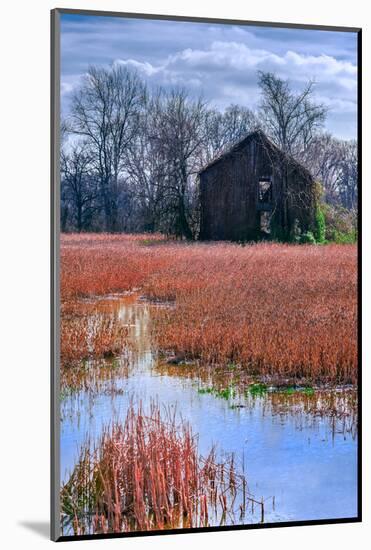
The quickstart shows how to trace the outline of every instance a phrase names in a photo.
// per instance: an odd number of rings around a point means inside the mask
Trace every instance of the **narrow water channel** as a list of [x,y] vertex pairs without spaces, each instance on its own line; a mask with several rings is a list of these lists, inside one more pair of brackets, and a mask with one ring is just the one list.
[[[355,430],[346,430],[342,421],[323,415],[277,413],[271,403],[271,395],[231,399],[222,399],[217,395],[200,391],[205,385],[197,377],[185,375],[176,369],[158,368],[158,360],[151,344],[150,324],[152,305],[136,301],[113,299],[105,302],[105,312],[114,315],[117,321],[128,327],[132,348],[124,354],[121,360],[130,362],[126,374],[112,380],[102,381],[98,391],[82,390],[63,397],[61,408],[61,482],[65,481],[77,461],[80,446],[87,440],[95,441],[109,423],[125,418],[130,401],[148,406],[152,400],[158,401],[160,407],[175,409],[182,418],[190,423],[193,432],[199,434],[199,450],[205,455],[214,443],[220,455],[233,452],[246,475],[249,489],[259,500],[274,497],[273,505],[267,506],[264,522],[272,522],[353,517],[357,515],[357,436]],[[257,520],[252,516],[244,519],[244,523]]]

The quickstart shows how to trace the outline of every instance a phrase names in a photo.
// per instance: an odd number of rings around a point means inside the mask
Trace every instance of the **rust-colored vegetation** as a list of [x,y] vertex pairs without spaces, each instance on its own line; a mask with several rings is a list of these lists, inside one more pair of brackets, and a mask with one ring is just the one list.
[[109,358],[119,353],[122,349],[126,340],[127,332],[119,323],[115,322],[115,318],[111,316],[105,316],[98,314],[91,315],[69,316],[62,316],[61,327],[61,353],[63,365],[71,365],[75,362],[91,358]]
[[[70,303],[82,297],[135,290],[149,299],[175,302],[174,308],[158,308],[155,312],[154,335],[160,350],[181,358],[195,360],[200,364],[219,366],[235,364],[251,375],[304,379],[314,383],[357,383],[357,282],[356,247],[352,245],[300,246],[277,244],[262,244],[244,246],[229,243],[191,244],[163,240],[159,236],[95,235],[62,235],[61,270],[62,303]],[[62,342],[62,350],[81,348],[73,320],[67,344]]]
[[[115,424],[104,432],[94,451],[89,444],[82,450],[80,458],[69,479],[61,491],[61,505],[66,525],[71,525],[76,535],[88,532],[100,533],[159,529],[208,525],[210,514],[218,510],[221,514],[220,521],[228,514],[234,514],[233,505],[239,492],[238,506],[239,514],[243,513],[249,504],[255,501],[248,494],[244,477],[236,472],[233,457],[217,464],[213,448],[205,459],[199,455],[196,438],[187,424],[176,425],[174,414],[161,418],[159,407],[153,403],[147,417],[140,406],[136,411],[131,404],[124,424]],[[264,504],[259,502],[263,512]]]

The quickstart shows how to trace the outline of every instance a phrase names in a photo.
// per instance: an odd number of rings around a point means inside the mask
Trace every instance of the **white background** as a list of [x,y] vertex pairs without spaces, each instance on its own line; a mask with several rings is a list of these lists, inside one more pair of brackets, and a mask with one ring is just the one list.
[[371,539],[370,518],[370,437],[368,421],[370,414],[370,328],[370,251],[370,164],[370,109],[368,100],[371,96],[370,83],[370,18],[365,0],[338,1],[312,0],[263,0],[259,2],[240,2],[232,0],[218,4],[210,0],[164,1],[82,0],[56,3],[48,0],[9,0],[2,4],[0,24],[1,55],[0,116],[1,161],[0,214],[1,343],[0,442],[0,544],[4,548],[42,548],[53,545],[48,539],[49,497],[49,155],[49,9],[56,7],[79,8],[271,21],[352,26],[364,28],[364,57],[368,57],[363,67],[364,83],[364,162],[363,187],[364,219],[363,235],[364,249],[364,347],[365,354],[364,365],[364,520],[363,524],[287,528],[223,533],[182,535],[68,543],[93,548],[124,546],[129,549],[147,548],[151,550],[172,548],[175,543],[180,550],[192,545],[195,550],[209,544],[217,548],[240,547],[285,549],[334,548],[338,549],[365,548],[366,538]]

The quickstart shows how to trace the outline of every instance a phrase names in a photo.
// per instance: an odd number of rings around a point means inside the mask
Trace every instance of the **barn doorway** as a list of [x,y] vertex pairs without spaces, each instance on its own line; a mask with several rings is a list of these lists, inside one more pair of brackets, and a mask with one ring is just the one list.
[[271,211],[261,211],[260,214],[260,229],[261,233],[267,236],[270,236],[271,232],[271,219],[272,215]]

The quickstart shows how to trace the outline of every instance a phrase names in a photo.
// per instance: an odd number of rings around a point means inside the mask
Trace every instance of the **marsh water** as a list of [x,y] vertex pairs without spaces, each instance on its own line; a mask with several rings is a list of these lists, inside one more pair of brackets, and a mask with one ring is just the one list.
[[[127,327],[131,345],[122,356],[112,361],[113,374],[91,388],[87,387],[64,395],[61,404],[61,482],[66,481],[78,459],[80,447],[87,441],[93,442],[97,440],[106,426],[117,420],[124,420],[131,401],[146,407],[154,400],[165,410],[175,410],[179,417],[189,422],[198,439],[200,453],[205,455],[215,443],[219,456],[235,452],[236,462],[244,471],[250,492],[259,500],[267,500],[264,522],[273,522],[352,517],[357,516],[357,432],[351,414],[339,417],[332,411],[318,413],[318,408],[308,409],[305,402],[321,399],[317,397],[278,395],[270,392],[252,395],[236,391],[227,395],[208,390],[213,386],[212,375],[199,376],[193,367],[182,365],[167,365],[160,361],[151,341],[151,317],[156,306],[141,301],[111,296],[102,301],[102,314],[114,315],[117,322]],[[244,518],[244,523],[260,521],[254,514]]]

